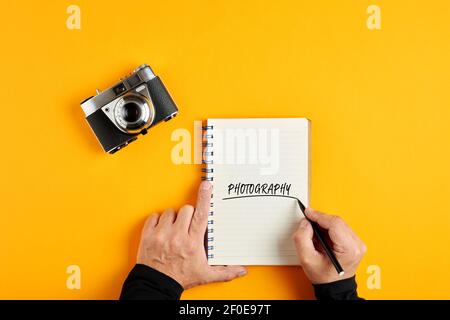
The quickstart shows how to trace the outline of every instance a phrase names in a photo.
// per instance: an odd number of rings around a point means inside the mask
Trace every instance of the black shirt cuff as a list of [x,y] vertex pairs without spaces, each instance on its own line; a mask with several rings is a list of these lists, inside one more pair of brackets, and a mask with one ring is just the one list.
[[351,278],[345,279],[329,283],[313,285],[315,293],[317,300],[363,300],[357,296],[357,286],[355,276]]
[[175,280],[168,276],[148,266],[140,264],[136,264],[128,276],[124,283],[120,299],[123,300],[179,300],[183,291],[183,287]]

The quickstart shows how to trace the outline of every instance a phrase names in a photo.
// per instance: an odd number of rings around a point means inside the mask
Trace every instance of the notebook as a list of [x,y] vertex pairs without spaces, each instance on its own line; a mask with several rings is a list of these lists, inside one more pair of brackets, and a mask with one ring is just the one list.
[[295,198],[300,199],[307,207],[309,203],[309,178],[310,120],[303,118],[275,118],[271,119],[208,119],[204,126],[203,179],[213,183],[213,194],[209,215],[206,242],[209,265],[299,265],[292,236],[302,215]]

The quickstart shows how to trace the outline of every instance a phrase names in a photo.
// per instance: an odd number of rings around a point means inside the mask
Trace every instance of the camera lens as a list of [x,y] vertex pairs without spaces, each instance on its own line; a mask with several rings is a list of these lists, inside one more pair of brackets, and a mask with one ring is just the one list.
[[118,99],[113,112],[115,122],[119,129],[125,132],[135,134],[139,133],[151,124],[154,118],[154,108],[151,100],[140,94],[129,93]]
[[139,120],[141,116],[141,109],[138,104],[137,104],[133,102],[130,102],[123,105],[123,118],[126,122],[133,123]]

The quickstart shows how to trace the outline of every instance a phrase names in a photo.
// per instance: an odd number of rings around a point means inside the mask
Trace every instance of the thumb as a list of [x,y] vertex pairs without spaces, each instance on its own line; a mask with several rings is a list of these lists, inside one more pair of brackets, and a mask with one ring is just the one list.
[[294,239],[297,250],[299,257],[300,262],[302,266],[313,263],[313,261],[320,257],[320,253],[315,249],[313,241],[313,235],[314,235],[312,227],[310,223],[307,219],[304,218],[300,221],[299,226],[294,235]]
[[236,278],[241,277],[247,274],[247,270],[245,267],[241,266],[214,266],[212,267],[211,268],[211,274],[209,278],[209,282],[219,282],[230,281]]

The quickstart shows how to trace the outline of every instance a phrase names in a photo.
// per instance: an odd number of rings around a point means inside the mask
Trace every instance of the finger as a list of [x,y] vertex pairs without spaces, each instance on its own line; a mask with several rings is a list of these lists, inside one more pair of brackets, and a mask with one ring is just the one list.
[[344,252],[354,244],[353,235],[352,237],[353,232],[341,218],[337,216],[329,215],[321,213],[310,208],[307,208],[306,211],[307,217],[312,221],[316,222],[319,226],[328,231],[328,236],[331,241],[333,245],[333,250],[336,252]]
[[339,217],[332,215],[328,215],[317,211],[311,208],[306,208],[305,213],[308,219],[315,222],[319,224],[319,226],[323,228],[328,230],[332,228],[343,227],[345,226],[345,222]]
[[157,227],[160,228],[170,226],[174,223],[176,216],[174,209],[170,208],[165,210],[159,219],[159,221]]
[[156,227],[158,223],[159,219],[159,214],[157,213],[153,213],[147,218],[142,229],[141,236],[141,241],[149,234],[153,233],[152,232]]
[[367,250],[367,246],[365,244],[353,230],[349,227],[349,229],[351,232],[351,234],[350,234],[354,242],[358,248],[358,252],[363,255],[365,254]]
[[211,272],[209,278],[208,276],[208,281],[209,283],[214,282],[219,282],[230,281],[236,278],[241,277],[247,274],[247,270],[245,267],[241,266],[214,266],[210,268]]
[[143,231],[144,233],[155,228],[157,226],[159,219],[159,214],[157,213],[153,213],[147,218],[144,224]]
[[311,264],[320,254],[315,248],[313,240],[314,233],[312,227],[310,223],[307,219],[302,219],[299,224],[298,228],[294,234],[294,239],[298,254],[301,265]]
[[189,228],[192,218],[194,211],[194,210],[193,206],[189,205],[183,205],[178,212],[175,223],[175,225],[178,229],[188,232]]
[[208,214],[210,207],[212,188],[212,184],[208,181],[203,181],[200,185],[198,193],[197,203],[190,226],[189,230],[189,234],[203,238],[205,231],[207,226]]

